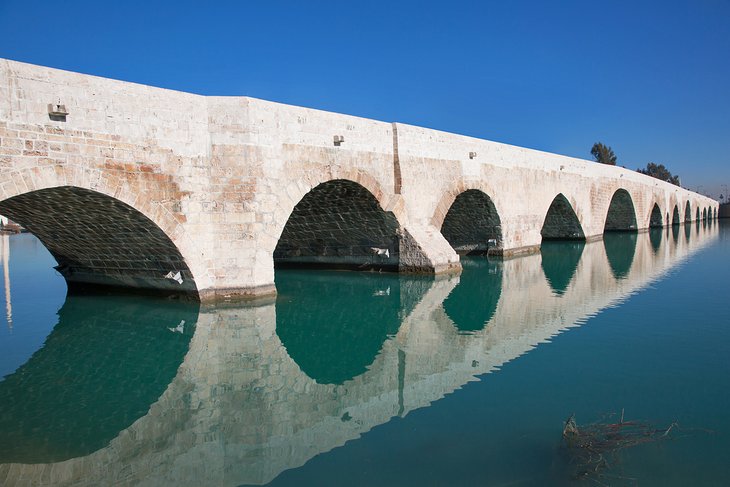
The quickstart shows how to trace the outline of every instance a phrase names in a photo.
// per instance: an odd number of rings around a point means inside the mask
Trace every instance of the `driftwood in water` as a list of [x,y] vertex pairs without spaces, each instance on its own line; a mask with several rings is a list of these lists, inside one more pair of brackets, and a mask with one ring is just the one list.
[[670,438],[673,430],[678,426],[675,422],[665,428],[656,428],[646,422],[632,421],[624,421],[623,410],[619,422],[600,422],[579,426],[576,423],[574,413],[565,422],[562,434],[563,448],[567,451],[571,465],[575,468],[574,477],[578,479],[588,479],[602,486],[600,479],[605,477],[612,465],[616,453],[623,449],[651,442],[661,441]]

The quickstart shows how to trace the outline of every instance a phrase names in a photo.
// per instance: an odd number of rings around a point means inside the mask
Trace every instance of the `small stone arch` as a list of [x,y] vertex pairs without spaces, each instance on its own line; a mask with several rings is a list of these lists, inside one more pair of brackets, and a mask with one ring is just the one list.
[[679,225],[680,221],[679,210],[677,205],[675,205],[673,211],[672,218],[671,222],[672,226]]
[[716,221],[717,217],[717,209],[716,207],[713,211],[714,215],[713,217]]
[[374,194],[361,183],[347,179],[335,179],[318,184],[304,195],[292,210],[280,235],[273,254],[275,267],[291,266],[348,268],[353,269],[374,269],[397,270],[400,259],[400,224],[393,212],[384,210],[378,198],[382,193]]
[[687,201],[685,206],[684,219],[685,223],[687,223],[691,222],[692,218],[690,203],[691,202]]
[[700,221],[701,217],[699,205],[696,209],[696,214],[695,219],[698,223]]
[[662,213],[657,203],[655,203],[652,208],[649,220],[649,228],[660,228],[664,226],[663,218],[662,217]]
[[704,208],[703,211],[702,216],[702,220],[705,221],[707,220],[707,208]]
[[501,219],[491,198],[485,193],[478,189],[468,189],[456,196],[444,218],[440,229],[442,234],[456,252],[461,255],[474,254],[500,254],[502,247],[502,236]]
[[585,235],[577,215],[567,198],[561,192],[553,200],[547,211],[541,231],[542,240],[585,240]]
[[604,231],[637,231],[637,225],[636,214],[632,198],[626,190],[621,188],[614,193],[609,206],[605,220]]
[[197,298],[198,292],[194,276],[181,252],[165,230],[136,208],[110,195],[76,186],[54,186],[22,193],[0,201],[0,212],[25,227],[43,243],[58,263],[57,270],[65,278],[70,290],[100,286],[107,286],[156,292],[191,295]]

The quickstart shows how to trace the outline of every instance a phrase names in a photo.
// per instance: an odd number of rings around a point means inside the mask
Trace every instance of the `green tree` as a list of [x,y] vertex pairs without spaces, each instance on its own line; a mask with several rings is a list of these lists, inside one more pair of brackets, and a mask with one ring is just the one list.
[[596,142],[591,149],[591,153],[596,161],[603,164],[616,165],[617,161],[617,158],[611,147],[605,145],[600,142]]
[[646,169],[637,169],[638,172],[670,183],[675,185],[680,186],[680,179],[678,175],[674,175],[662,164],[656,164],[651,162],[647,164]]

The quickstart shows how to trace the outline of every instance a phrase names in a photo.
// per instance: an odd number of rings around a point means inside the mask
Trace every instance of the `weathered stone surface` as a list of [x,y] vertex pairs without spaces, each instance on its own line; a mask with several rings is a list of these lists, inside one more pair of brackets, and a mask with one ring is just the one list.
[[[166,234],[165,254],[139,255],[130,275],[111,271],[115,258],[96,259],[74,253],[78,279],[93,283],[113,281],[120,284],[157,286],[156,276],[170,263],[186,273],[185,281],[205,300],[274,293],[274,259],[370,267],[374,262],[404,271],[439,273],[460,270],[459,258],[448,239],[461,251],[479,250],[492,238],[505,256],[539,249],[543,235],[559,238],[576,234],[590,240],[623,223],[607,222],[615,196],[631,198],[637,230],[669,223],[675,208],[709,218],[716,217],[718,202],[627,169],[396,123],[389,123],[241,97],[204,97],[0,59],[0,203],[31,192],[63,187],[90,190],[136,210],[136,232],[144,225],[150,235]],[[61,224],[48,217],[33,229],[49,243]],[[545,227],[548,211],[558,194],[570,205]],[[102,235],[111,228],[96,227],[94,236],[77,236],[77,242],[117,238]],[[65,105],[67,117],[49,117],[48,103]],[[340,197],[322,196],[319,190],[339,187],[350,189]],[[469,190],[483,193],[491,205],[477,203]],[[98,197],[89,213],[103,211],[106,200]],[[367,253],[368,246],[388,250],[389,257]],[[156,262],[148,273],[140,271],[148,258]],[[54,253],[69,262],[65,248]],[[150,252],[147,247],[136,247],[138,253]]]

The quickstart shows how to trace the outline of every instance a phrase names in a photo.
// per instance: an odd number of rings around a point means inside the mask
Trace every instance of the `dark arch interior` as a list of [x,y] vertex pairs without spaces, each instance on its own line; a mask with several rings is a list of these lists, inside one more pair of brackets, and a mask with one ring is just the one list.
[[687,222],[691,222],[692,218],[691,213],[690,203],[688,202],[687,201],[685,208],[684,221]]
[[696,221],[699,222],[701,218],[700,212],[700,208],[698,207],[696,210]]
[[441,232],[457,253],[461,255],[474,254],[500,254],[502,247],[501,221],[493,202],[486,194],[478,190],[468,190],[458,195],[448,211],[441,228]]
[[172,301],[140,296],[68,296],[58,315],[58,322],[40,349],[23,365],[0,382],[0,463],[51,463],[87,455],[104,447],[122,431],[146,414],[172,381],[189,348],[199,312],[197,303]]
[[327,267],[332,268],[397,270],[399,262],[399,225],[394,215],[383,210],[374,196],[366,189],[357,183],[346,180],[333,180],[319,185],[313,189],[297,204],[287,222],[274,252],[275,267]]
[[703,209],[702,218],[704,220],[708,219],[707,218],[707,209],[705,209],[707,208]]
[[[39,238],[58,263],[57,270],[65,277],[70,291],[108,286],[166,293],[197,294],[195,282],[186,262],[173,242],[155,223],[130,206],[102,193],[76,187],[65,186],[34,191],[13,197],[0,202],[0,213],[19,223]],[[179,272],[181,282],[170,278]]]
[[551,288],[555,294],[560,295],[564,294],[577,269],[578,264],[585,246],[585,242],[580,241],[574,242],[562,242],[551,241],[543,243],[541,247],[542,269]]
[[[433,282],[427,278],[403,278],[387,273],[354,273],[332,280],[331,271],[314,272],[292,269],[277,271],[276,332],[290,357],[306,375],[321,384],[341,384],[365,372],[374,361],[388,337],[397,333],[403,317],[410,313]],[[337,305],[347,301],[347,306]]]
[[608,211],[604,228],[604,231],[636,231],[637,227],[636,214],[632,199],[629,193],[623,189],[618,189],[613,196]]
[[483,329],[495,313],[502,289],[502,262],[491,262],[485,259],[466,259],[461,261],[463,269],[458,285],[454,288],[444,302],[443,306],[446,313],[451,319],[458,330],[465,333],[472,333]]
[[634,258],[638,234],[625,232],[623,233],[611,233],[604,235],[603,242],[611,270],[616,279],[623,279],[628,275]]
[[658,228],[663,227],[663,221],[661,211],[658,204],[654,203],[650,217],[650,228]]
[[673,226],[681,224],[680,223],[680,219],[678,207],[677,208],[676,204],[673,210],[672,219],[671,221]]
[[570,204],[563,194],[560,194],[555,197],[550,206],[546,215],[541,232],[542,240],[585,240],[585,236],[577,216],[575,212]]

